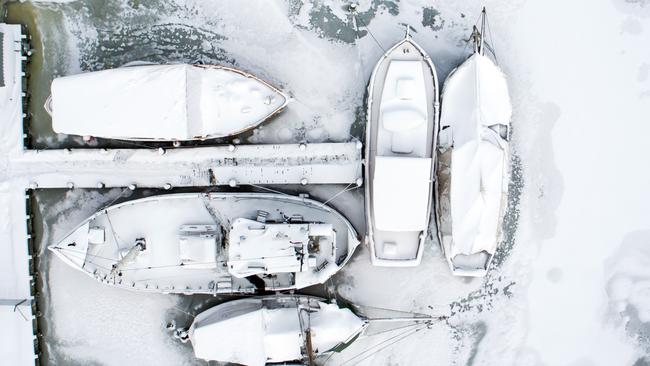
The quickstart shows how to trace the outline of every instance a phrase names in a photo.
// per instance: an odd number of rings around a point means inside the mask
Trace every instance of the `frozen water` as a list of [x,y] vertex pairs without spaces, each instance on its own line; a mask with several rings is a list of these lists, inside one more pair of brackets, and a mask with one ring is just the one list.
[[[513,104],[513,168],[506,237],[485,280],[452,278],[433,238],[429,238],[421,267],[400,269],[371,267],[366,247],[332,283],[339,294],[361,304],[407,311],[450,314],[449,324],[437,324],[363,360],[362,364],[543,365],[629,365],[648,357],[645,277],[630,276],[626,265],[615,264],[610,272],[607,263],[626,263],[631,256],[644,261],[645,253],[619,246],[629,232],[648,230],[650,211],[650,177],[644,164],[650,154],[648,84],[639,71],[649,60],[650,29],[647,2],[618,0],[602,1],[489,0],[486,4],[499,64],[507,76]],[[220,63],[237,66],[279,86],[294,98],[287,111],[245,138],[249,141],[349,140],[349,134],[360,137],[365,84],[381,51],[374,38],[386,49],[402,37],[405,22],[413,27],[412,35],[434,59],[441,79],[469,53],[464,42],[480,9],[476,3],[370,0],[359,2],[359,17],[352,17],[340,2],[242,2],[82,0],[65,4],[11,4],[9,17],[35,17],[46,62],[31,73],[33,82],[43,88],[53,76],[115,67],[132,60]],[[43,297],[51,301],[44,314],[47,360],[56,363],[121,365],[125,362],[179,364],[195,362],[188,347],[172,342],[163,329],[167,319],[176,318],[189,324],[188,315],[174,309],[177,305],[194,312],[203,307],[184,297],[152,297],[112,291],[75,272],[43,255],[43,269],[50,286]],[[48,240],[73,227],[96,208],[111,201],[117,193],[81,192],[42,203]],[[72,146],[83,142],[52,134],[48,119],[35,113],[32,128],[39,146]],[[331,200],[363,233],[362,195],[356,190]],[[387,332],[363,339],[327,364],[339,364],[395,333]],[[312,194],[325,201],[343,187],[315,187]],[[42,91],[34,90],[31,106],[38,109],[45,100]],[[370,27],[372,38],[360,21]]]

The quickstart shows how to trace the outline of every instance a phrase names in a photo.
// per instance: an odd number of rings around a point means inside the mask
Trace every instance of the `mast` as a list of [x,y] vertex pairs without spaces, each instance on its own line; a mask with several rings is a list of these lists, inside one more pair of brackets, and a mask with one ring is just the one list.
[[[296,303],[301,332],[304,338],[304,350],[306,354],[302,356],[305,357],[306,355],[306,360],[303,358],[303,362],[306,361],[306,365],[311,366],[315,366],[315,362],[313,348],[311,333],[311,305],[308,299],[305,309],[301,305],[300,299],[296,297]],[[307,320],[307,325],[304,324],[303,314],[306,314]]]
[[315,365],[314,360],[313,345],[312,344],[311,329],[307,328],[305,332],[306,340],[306,347],[308,359],[308,364],[309,366],[313,366]]
[[485,8],[484,6],[481,12],[481,32],[477,35],[479,35],[479,40],[478,51],[482,56],[483,54],[483,40],[485,33]]

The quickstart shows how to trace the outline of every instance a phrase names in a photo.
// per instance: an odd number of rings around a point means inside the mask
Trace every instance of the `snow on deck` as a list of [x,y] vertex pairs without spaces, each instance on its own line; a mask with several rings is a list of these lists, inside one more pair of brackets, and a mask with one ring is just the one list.
[[25,190],[2,181],[3,174],[6,174],[5,163],[2,159],[9,153],[15,153],[22,150],[22,74],[22,63],[24,59],[21,53],[22,34],[20,25],[0,24],[0,39],[2,74],[0,85],[0,143],[2,147],[0,162],[0,235],[0,317],[2,328],[0,339],[0,360],[9,365],[34,365],[36,357],[34,342],[35,337],[32,323],[33,317],[31,305],[33,298],[31,294],[30,256],[27,245],[28,235]]

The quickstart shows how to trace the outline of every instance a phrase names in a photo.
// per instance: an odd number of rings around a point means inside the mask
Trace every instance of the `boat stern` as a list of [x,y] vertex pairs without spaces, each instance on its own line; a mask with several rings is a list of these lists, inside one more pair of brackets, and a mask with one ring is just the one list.
[[494,253],[490,253],[484,250],[469,255],[463,254],[457,254],[452,257],[447,256],[447,260],[453,275],[455,276],[468,277],[484,277],[494,256]]

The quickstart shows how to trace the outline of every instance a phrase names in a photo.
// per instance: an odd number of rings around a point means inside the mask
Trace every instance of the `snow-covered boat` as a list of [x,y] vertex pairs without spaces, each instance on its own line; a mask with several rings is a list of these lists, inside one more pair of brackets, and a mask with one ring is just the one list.
[[316,360],[344,348],[361,334],[368,324],[366,320],[356,315],[349,308],[342,308],[323,299],[307,296],[280,295],[255,298],[246,298],[220,304],[197,315],[189,330],[189,336],[197,358],[253,366],[260,366],[268,364],[314,364]]
[[[480,32],[475,28],[473,36],[475,47],[475,52],[448,76],[443,89],[438,152],[439,156],[436,188],[438,192],[437,209],[438,226],[441,245],[453,273],[462,276],[484,276],[502,238],[502,223],[507,203],[509,152],[508,138],[511,116],[511,107],[506,78],[500,69],[484,52],[488,46],[483,40],[483,28]],[[485,9],[482,16],[485,25]]]
[[129,140],[151,140],[160,141],[201,140],[234,135],[255,127],[285,107],[288,99],[281,91],[254,76],[235,69],[219,66],[176,64],[168,65],[140,65],[135,65],[56,78],[51,84],[51,94],[44,107],[52,117],[52,125],[55,132],[76,135]]
[[381,58],[373,71],[369,84],[366,140],[366,211],[368,230],[368,240],[373,264],[380,266],[417,266],[422,258],[424,240],[427,236],[433,197],[433,179],[435,159],[435,148],[438,126],[438,83],[434,65],[428,55],[407,34],[406,38],[394,46]]
[[156,196],[129,201],[106,208],[93,215],[58,243],[49,247],[56,255],[70,265],[106,284],[128,289],[153,292],[194,294],[247,293],[304,288],[311,285],[323,283],[340,269],[349,259],[360,242],[351,224],[341,214],[321,203],[307,198],[278,194],[256,193],[183,193]]

